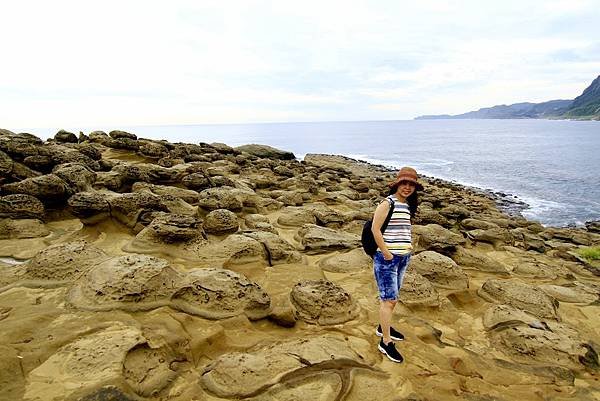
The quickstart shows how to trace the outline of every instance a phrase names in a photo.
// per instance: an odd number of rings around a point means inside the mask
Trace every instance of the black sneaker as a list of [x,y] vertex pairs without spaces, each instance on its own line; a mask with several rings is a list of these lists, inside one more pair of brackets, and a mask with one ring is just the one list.
[[395,345],[394,343],[390,341],[387,345],[385,344],[384,343],[382,338],[378,346],[379,351],[386,355],[390,360],[397,363],[401,363],[403,362],[403,358],[401,354],[396,350]]
[[[392,327],[390,327],[390,336],[392,340],[397,341],[403,341],[405,338],[403,334],[397,331]],[[376,330],[376,335],[379,337],[383,337],[383,335],[382,330],[380,325],[379,324]]]

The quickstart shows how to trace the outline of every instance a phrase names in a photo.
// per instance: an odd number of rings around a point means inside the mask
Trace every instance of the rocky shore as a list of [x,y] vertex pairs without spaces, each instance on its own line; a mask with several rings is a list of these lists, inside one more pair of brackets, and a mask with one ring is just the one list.
[[339,156],[310,154],[298,162],[292,153],[260,145],[188,144],[142,139],[123,130],[76,135],[62,130],[45,143],[34,135],[0,131],[0,400],[337,400],[600,400],[600,264],[579,257],[578,248],[600,245],[597,223],[587,229],[546,227],[500,210],[492,195],[437,179],[426,178],[413,233],[415,251],[392,323],[407,337],[398,347],[406,359],[403,364],[394,364],[377,351],[378,298],[369,257],[360,248],[360,230],[384,195],[393,174],[383,168]]

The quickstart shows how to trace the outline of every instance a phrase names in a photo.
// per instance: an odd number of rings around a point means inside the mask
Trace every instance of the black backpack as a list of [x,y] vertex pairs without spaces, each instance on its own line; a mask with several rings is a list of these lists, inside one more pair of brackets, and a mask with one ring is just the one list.
[[[362,231],[361,238],[362,246],[366,254],[373,258],[378,248],[378,246],[375,241],[372,231],[372,225],[373,221],[370,218],[364,225]],[[386,218],[384,222],[381,227],[381,232],[384,233],[388,225],[393,213],[394,209],[394,203],[392,199],[386,198],[390,204],[390,207]]]

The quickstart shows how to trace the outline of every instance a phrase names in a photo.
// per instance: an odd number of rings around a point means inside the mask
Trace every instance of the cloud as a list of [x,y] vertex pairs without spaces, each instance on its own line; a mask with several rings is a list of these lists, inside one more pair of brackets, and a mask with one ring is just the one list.
[[596,1],[550,1],[462,2],[334,1],[276,2],[257,0],[219,2],[176,0],[170,2],[129,0],[93,3],[59,0],[51,2],[25,0],[4,5],[0,36],[4,59],[0,66],[0,119],[7,127],[86,124],[174,124],[183,123],[386,119],[411,118],[419,114],[457,113],[495,104],[575,97],[599,74],[599,8]]

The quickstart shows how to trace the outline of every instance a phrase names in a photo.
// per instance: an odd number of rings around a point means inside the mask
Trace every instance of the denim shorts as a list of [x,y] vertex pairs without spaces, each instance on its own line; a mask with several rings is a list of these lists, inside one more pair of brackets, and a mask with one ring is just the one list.
[[411,254],[401,255],[393,255],[393,258],[389,261],[385,259],[381,251],[377,251],[375,254],[373,259],[374,273],[379,292],[379,296],[382,301],[397,300],[399,293],[410,258]]

